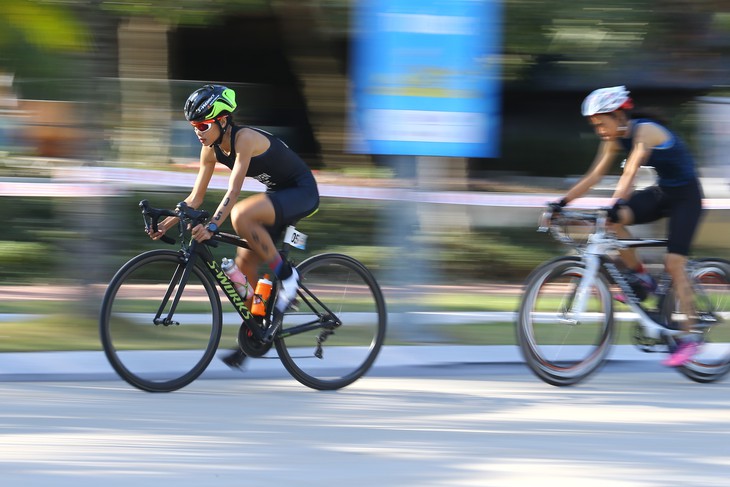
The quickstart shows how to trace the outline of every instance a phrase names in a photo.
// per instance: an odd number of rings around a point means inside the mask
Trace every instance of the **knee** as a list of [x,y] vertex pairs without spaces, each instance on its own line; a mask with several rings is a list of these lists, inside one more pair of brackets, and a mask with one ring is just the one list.
[[619,209],[618,214],[618,220],[617,224],[621,226],[629,225],[633,224],[634,220],[634,215],[632,209],[629,207],[624,205]]
[[247,210],[247,206],[239,204],[233,207],[231,211],[230,217],[231,223],[236,231],[240,235],[241,230],[246,228],[251,222],[250,214],[251,212]]
[[245,218],[246,210],[244,206],[245,205],[237,204],[232,207],[230,215],[232,220],[237,220],[243,218]]

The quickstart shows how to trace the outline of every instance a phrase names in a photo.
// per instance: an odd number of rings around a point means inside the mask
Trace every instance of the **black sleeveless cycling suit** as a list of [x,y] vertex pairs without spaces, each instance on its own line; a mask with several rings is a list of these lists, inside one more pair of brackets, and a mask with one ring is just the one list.
[[628,152],[633,148],[633,136],[640,124],[649,123],[658,125],[668,133],[670,139],[661,145],[652,148],[650,156],[644,165],[654,167],[658,177],[657,185],[634,192],[627,203],[634,213],[634,223],[639,224],[652,222],[668,216],[668,252],[688,256],[691,242],[699,223],[702,211],[702,200],[703,196],[694,161],[685,144],[676,134],[657,122],[649,119],[640,118],[632,120],[633,126],[630,137],[618,139]]
[[[282,141],[266,131],[253,127],[245,127],[256,131],[267,137],[271,145],[264,153],[251,158],[246,176],[251,177],[266,185],[267,189],[266,193],[272,202],[275,209],[275,222],[273,226],[267,228],[275,241],[286,226],[315,212],[319,204],[319,195],[316,182],[311,171],[304,161]],[[213,146],[217,161],[232,169],[236,159],[235,140],[237,132],[245,126],[231,126],[231,154],[225,154],[217,144]]]

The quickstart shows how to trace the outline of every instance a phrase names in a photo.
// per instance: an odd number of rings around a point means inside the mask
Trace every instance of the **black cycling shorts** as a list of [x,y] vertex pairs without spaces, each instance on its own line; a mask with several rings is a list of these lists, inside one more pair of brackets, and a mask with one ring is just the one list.
[[634,192],[626,204],[632,210],[635,224],[641,224],[653,222],[665,217],[668,217],[668,252],[687,256],[694,236],[701,218],[703,193],[699,181],[695,180],[684,186],[673,187],[653,186]]
[[299,220],[312,214],[318,209],[319,203],[319,195],[317,185],[313,176],[309,175],[300,178],[296,186],[273,191],[269,191],[266,193],[273,205],[275,210],[275,222],[273,226],[266,228],[274,241],[276,243],[281,236],[284,229],[289,225],[295,223]]

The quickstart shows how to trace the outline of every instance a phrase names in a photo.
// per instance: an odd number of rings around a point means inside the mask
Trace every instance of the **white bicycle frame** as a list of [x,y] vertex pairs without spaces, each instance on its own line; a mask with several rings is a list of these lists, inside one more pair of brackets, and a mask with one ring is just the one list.
[[[618,239],[614,234],[610,234],[605,231],[606,219],[605,212],[596,218],[596,230],[588,236],[587,243],[583,248],[577,248],[585,268],[570,309],[565,318],[561,322],[573,325],[580,325],[582,317],[586,310],[588,299],[602,265],[602,257],[615,250],[619,250],[642,246],[649,247],[659,247],[665,245],[665,241],[657,239]],[[646,337],[659,340],[663,334],[677,335],[683,331],[667,328],[657,323],[646,313],[644,309],[632,300],[628,300],[626,304],[638,315],[638,321],[641,326]],[[556,239],[565,243],[574,241],[559,229],[549,224],[553,214],[547,211],[543,216],[539,231],[551,231]]]

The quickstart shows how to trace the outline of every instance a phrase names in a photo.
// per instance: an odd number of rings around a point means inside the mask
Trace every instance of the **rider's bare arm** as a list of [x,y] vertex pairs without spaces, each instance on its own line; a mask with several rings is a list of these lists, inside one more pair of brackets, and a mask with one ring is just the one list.
[[587,192],[605,176],[620,149],[617,141],[602,141],[600,145],[593,163],[591,167],[579,182],[577,183],[567,192],[565,197],[566,203],[578,198]]
[[230,177],[227,191],[210,220],[214,222],[219,226],[228,218],[233,207],[237,202],[249,167],[252,155],[258,153],[252,131],[244,129],[238,132],[235,142],[236,152],[236,159]]
[[627,158],[625,166],[614,192],[614,198],[627,200],[631,194],[634,188],[634,181],[639,169],[647,160],[651,154],[652,148],[662,144],[666,141],[669,136],[666,132],[657,125],[653,124],[641,124],[636,127],[636,133],[634,137],[634,144]]
[[[208,185],[212,177],[216,162],[214,151],[209,147],[203,147],[201,151],[199,170],[192,191],[184,200],[191,208],[198,208],[202,203],[207,190]],[[159,231],[155,234],[149,234],[153,239],[157,239],[164,235],[166,231],[173,227],[178,221],[178,217],[168,217],[158,224]]]

